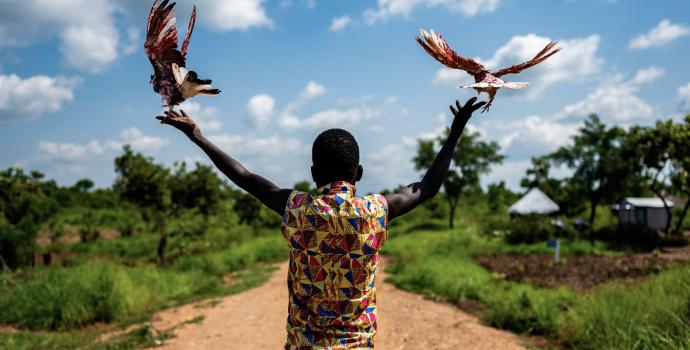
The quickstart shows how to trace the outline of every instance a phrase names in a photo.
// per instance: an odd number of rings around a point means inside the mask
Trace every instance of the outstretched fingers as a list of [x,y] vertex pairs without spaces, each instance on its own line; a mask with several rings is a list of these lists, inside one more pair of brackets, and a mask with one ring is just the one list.
[[472,112],[474,112],[479,109],[487,103],[488,102],[482,101],[472,106]]

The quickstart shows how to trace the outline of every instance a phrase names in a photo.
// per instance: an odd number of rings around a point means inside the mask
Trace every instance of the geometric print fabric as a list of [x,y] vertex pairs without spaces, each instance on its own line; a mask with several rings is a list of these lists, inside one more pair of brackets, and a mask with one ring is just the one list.
[[286,349],[356,349],[373,347],[376,330],[376,303],[375,280],[379,259],[379,252],[387,237],[387,206],[384,197],[380,193],[356,198],[354,185],[341,181],[320,187],[315,196],[305,192],[293,191],[289,197],[284,216],[281,230],[290,247],[290,259],[288,275],[289,306],[288,311]]

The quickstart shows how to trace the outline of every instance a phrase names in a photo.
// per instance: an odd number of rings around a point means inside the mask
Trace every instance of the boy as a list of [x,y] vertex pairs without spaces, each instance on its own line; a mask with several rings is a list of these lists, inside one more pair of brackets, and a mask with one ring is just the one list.
[[359,150],[356,140],[349,132],[339,129],[330,129],[319,135],[313,144],[311,173],[318,189],[315,195],[280,188],[267,179],[252,173],[201,135],[193,120],[183,112],[166,112],[166,116],[157,117],[162,123],[172,125],[184,133],[207,154],[220,171],[238,186],[251,194],[272,210],[283,217],[282,232],[290,247],[290,261],[288,277],[289,302],[286,349],[352,349],[373,348],[376,331],[376,305],[375,282],[380,250],[387,237],[387,222],[410,211],[437,193],[450,166],[452,153],[472,113],[483,106],[485,102],[475,103],[477,98],[472,98],[462,107],[459,102],[450,107],[454,117],[449,136],[422,180],[385,196],[377,194],[360,197],[355,196],[355,183],[362,178],[363,168],[359,163]]

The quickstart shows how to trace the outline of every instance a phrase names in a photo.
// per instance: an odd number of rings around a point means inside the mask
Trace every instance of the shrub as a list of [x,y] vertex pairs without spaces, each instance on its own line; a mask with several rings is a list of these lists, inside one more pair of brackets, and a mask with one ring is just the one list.
[[595,231],[592,238],[605,241],[614,246],[627,247],[649,251],[650,251],[660,246],[661,240],[659,235],[653,230],[644,226],[629,223],[625,223],[614,226],[606,226]]
[[505,238],[508,243],[512,244],[541,242],[550,238],[553,234],[554,230],[548,219],[537,217],[517,217],[512,220],[511,224],[511,228]]

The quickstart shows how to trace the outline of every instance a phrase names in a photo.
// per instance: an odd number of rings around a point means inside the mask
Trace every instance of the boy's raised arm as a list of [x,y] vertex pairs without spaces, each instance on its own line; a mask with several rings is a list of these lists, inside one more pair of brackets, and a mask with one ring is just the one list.
[[437,155],[433,163],[426,173],[421,181],[409,185],[391,194],[385,195],[385,198],[388,204],[388,220],[403,215],[437,194],[449,169],[451,162],[453,153],[463,131],[473,112],[482,107],[486,102],[475,103],[477,97],[473,97],[462,107],[458,101],[456,101],[457,110],[452,104],[450,108],[454,116],[454,119],[449,134],[445,143]]
[[166,112],[166,117],[160,116],[156,117],[161,123],[170,125],[180,130],[186,135],[206,153],[218,169],[230,179],[235,184],[255,197],[265,205],[278,214],[282,216],[284,212],[291,190],[287,189],[282,189],[267,179],[251,172],[203,136],[194,121],[183,111],[180,113],[174,111]]

